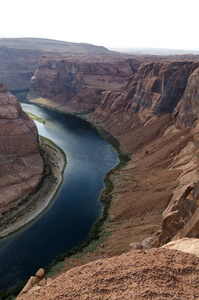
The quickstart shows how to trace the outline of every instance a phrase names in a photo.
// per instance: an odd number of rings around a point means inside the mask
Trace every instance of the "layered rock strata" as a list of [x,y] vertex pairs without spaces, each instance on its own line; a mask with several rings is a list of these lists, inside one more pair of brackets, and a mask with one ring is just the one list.
[[[97,58],[63,56],[45,55],[40,60],[38,68],[31,81],[31,94],[37,97],[44,97],[33,101],[56,108],[63,111],[71,110],[82,112],[95,112],[88,118],[102,122],[104,126],[116,128],[113,133],[116,134],[121,131],[121,127],[126,127],[127,130],[134,125],[136,117],[140,124],[152,123],[157,119],[157,115],[173,113],[178,122],[182,124],[181,120],[183,115],[191,117],[191,111],[196,103],[197,95],[197,89],[196,74],[198,71],[199,63],[191,61],[176,61],[152,62],[147,64],[143,64],[139,67],[141,61],[133,59],[123,59],[103,57],[103,61]],[[192,103],[191,106],[187,99],[192,94]],[[192,120],[188,121],[193,123],[197,116],[192,116]],[[193,92],[193,79],[195,83],[195,92]]]
[[123,86],[126,84],[128,77],[134,73],[139,63],[134,60],[121,59],[120,57],[109,57],[105,56],[99,57],[93,57],[83,56],[85,57],[70,56],[43,55],[39,62],[38,68],[34,76],[31,80],[31,89],[30,93],[37,96],[53,100],[56,105],[64,110],[64,106],[68,106],[75,111],[86,112],[94,111],[99,106],[105,91],[120,92]]
[[[193,84],[188,79],[191,74],[191,78],[193,78],[194,71],[199,67],[199,63],[195,62],[154,62],[147,64],[142,64],[139,69],[128,81],[126,85],[120,93],[106,93],[101,101],[99,106],[96,111],[96,115],[103,116],[104,118],[114,114],[114,115],[123,113],[125,120],[127,120],[129,114],[132,120],[137,116],[142,124],[146,123],[147,121],[152,122],[155,120],[157,115],[164,114],[173,113],[179,103],[182,103],[180,107],[182,115],[183,113],[183,104],[186,100],[181,99],[183,96],[187,85],[188,91]],[[187,111],[186,108],[190,105],[187,103],[184,112],[185,115]],[[175,111],[176,115],[177,111]]]
[[192,126],[197,119],[198,121],[199,113],[199,67],[193,71],[189,78],[187,83],[186,88],[178,106],[176,110],[176,115],[177,123],[181,126]]
[[31,192],[32,192],[41,180],[43,169],[43,162],[39,151],[38,134],[37,129],[33,121],[29,118],[27,114],[23,112],[17,98],[7,91],[4,85],[0,83],[0,160],[0,166],[1,164],[0,173],[0,213],[1,213],[16,205]]

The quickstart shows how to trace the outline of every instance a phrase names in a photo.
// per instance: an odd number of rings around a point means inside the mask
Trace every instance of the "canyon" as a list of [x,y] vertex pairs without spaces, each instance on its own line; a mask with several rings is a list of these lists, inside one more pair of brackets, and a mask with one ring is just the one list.
[[[61,111],[79,112],[88,120],[110,132],[118,139],[122,148],[131,154],[131,160],[121,172],[121,177],[114,186],[120,199],[116,204],[112,203],[112,209],[114,216],[114,220],[126,221],[137,215],[152,214],[158,211],[164,211],[163,216],[162,231],[155,241],[156,245],[163,244],[178,236],[182,237],[187,236],[189,231],[191,237],[198,237],[197,199],[198,195],[197,189],[198,167],[198,121],[198,77],[199,63],[194,60],[151,62],[142,64],[138,67],[139,63],[134,59],[124,59],[121,63],[121,58],[107,61],[81,59],[76,57],[54,56],[44,55],[40,60],[39,66],[31,80],[30,97],[31,101],[55,108]],[[187,226],[191,227],[190,223],[195,228],[183,229]],[[184,207],[186,201],[190,201],[188,205]],[[147,209],[144,204],[147,198]],[[139,177],[139,182],[134,178]],[[173,232],[171,237],[168,232]],[[176,226],[181,221],[181,225]],[[189,198],[193,200],[185,200]]]
[[[109,211],[111,222],[106,223],[105,230],[110,236],[102,245],[92,252],[85,252],[81,259],[74,256],[65,260],[64,272],[70,270],[53,282],[55,294],[52,299],[59,297],[58,288],[66,277],[77,273],[86,272],[86,268],[96,269],[102,265],[103,272],[107,272],[104,264],[108,263],[111,268],[118,272],[117,264],[128,262],[128,255],[139,257],[148,255],[147,248],[162,246],[169,242],[185,238],[199,238],[198,198],[199,191],[198,184],[199,162],[199,113],[198,109],[199,93],[199,57],[194,55],[164,56],[124,55],[106,51],[103,47],[98,54],[93,48],[91,52],[82,51],[78,52],[64,52],[60,50],[55,53],[42,52],[40,47],[39,61],[38,65],[32,73],[30,82],[22,87],[31,88],[28,97],[29,101],[40,105],[66,113],[74,113],[92,123],[105,132],[111,142],[110,132],[119,141],[121,150],[129,153],[131,159],[122,170],[111,175],[114,188],[112,194],[112,203]],[[153,256],[167,257],[167,262],[172,260],[172,255],[182,259],[180,263],[194,259],[189,253],[185,258],[183,253],[161,248],[150,250]],[[151,294],[152,283],[148,283],[148,293],[144,288],[135,299],[141,299],[147,296],[155,299],[174,298],[168,294]],[[184,289],[179,296],[175,290],[176,296],[192,300],[191,294],[186,294]],[[33,293],[32,300],[39,297],[39,289]],[[133,249],[142,249],[128,254],[130,244]],[[43,296],[48,291],[42,288],[41,300]],[[193,296],[198,296],[197,286]],[[93,292],[97,300],[102,298]],[[88,297],[89,290],[81,299]],[[88,279],[91,283],[94,274]],[[170,287],[176,285],[170,282]],[[108,259],[105,263],[102,259]],[[102,290],[98,290],[101,296]],[[91,265],[81,266],[88,263]],[[101,259],[95,263],[91,262]],[[109,277],[107,281],[113,280]],[[134,287],[136,294],[136,283]],[[189,287],[185,288],[190,292]]]

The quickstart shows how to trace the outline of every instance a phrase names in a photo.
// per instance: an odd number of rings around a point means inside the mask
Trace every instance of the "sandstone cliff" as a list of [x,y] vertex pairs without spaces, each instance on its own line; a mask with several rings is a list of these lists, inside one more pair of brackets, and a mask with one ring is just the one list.
[[[135,166],[139,166],[147,172],[148,181],[147,185],[150,185],[151,180],[149,168],[144,168],[145,157],[139,164],[135,159],[135,150],[145,146],[150,169],[151,169],[153,159],[150,152],[156,152],[156,170],[153,170],[153,174],[159,174],[159,178],[166,177],[170,172],[170,179],[172,174],[176,174],[176,185],[174,184],[172,191],[173,195],[168,200],[168,205],[163,214],[163,218],[162,225],[155,243],[156,246],[162,245],[172,240],[185,237],[198,237],[199,231],[198,208],[198,174],[199,170],[198,151],[198,133],[199,129],[198,124],[198,62],[165,62],[159,63],[143,64],[135,75],[132,76],[124,90],[119,95],[109,94],[109,102],[106,96],[96,111],[95,116],[102,120],[108,130],[112,131],[119,139],[133,154],[131,164],[134,165],[134,174],[137,174]],[[161,153],[163,168],[158,166],[159,156],[158,158],[159,149],[155,150],[156,140],[160,148],[162,139],[165,140],[164,148],[161,150],[164,155],[164,159]],[[161,119],[168,114],[174,116],[161,125]],[[163,196],[158,195],[156,187],[156,201],[163,201]],[[171,140],[173,133],[176,137],[174,149]],[[113,109],[116,103],[120,103],[120,109]],[[152,192],[146,190],[145,196],[148,198]],[[171,139],[167,146],[166,141],[168,137]],[[187,128],[187,132],[183,131],[182,128]],[[164,198],[168,192],[165,189]],[[152,182],[157,185],[158,180]],[[167,152],[170,147],[170,153]],[[151,185],[150,190],[154,188]],[[193,128],[189,127],[194,124]],[[139,197],[138,201],[142,202]]]
[[0,139],[0,191],[1,189],[0,198],[0,213],[14,206],[24,198],[37,186],[41,178],[43,170],[43,162],[39,152],[38,137],[37,129],[33,121],[22,110],[17,98],[7,91],[4,85],[0,83],[0,126],[1,130]]
[[124,59],[119,57],[95,56],[91,57],[85,56],[70,56],[43,55],[40,59],[38,68],[31,80],[31,89],[30,93],[34,95],[52,100],[56,106],[62,107],[63,111],[67,105],[67,107],[75,111],[84,112],[90,112],[95,110],[99,106],[104,93],[104,91],[119,92],[126,83],[128,78],[135,72],[139,64],[136,60]]
[[196,120],[198,119],[199,115],[199,68],[197,68],[190,76],[187,83],[186,88],[180,102],[177,107],[176,110],[176,115],[177,123],[181,126],[189,126],[193,125]]
[[[154,120],[158,114],[172,113],[183,96],[189,76],[199,67],[199,63],[195,62],[186,62],[182,61],[174,62],[164,62],[159,63],[155,62],[147,64],[142,64],[137,72],[129,79],[127,84],[119,94],[111,93],[105,95],[96,111],[96,113],[102,114],[107,116],[113,113],[117,113],[121,114],[121,110],[126,115],[131,114],[131,116],[136,115],[142,123],[150,122]],[[180,110],[184,110],[182,106]]]
[[[43,55],[39,62],[38,68],[31,80],[31,90],[30,92],[33,96],[45,98],[36,101],[42,102],[43,104],[56,107],[60,110],[70,110],[82,112],[94,112],[93,117],[98,119],[105,124],[107,118],[109,124],[116,121],[115,115],[128,125],[126,129],[130,127],[129,122],[133,121],[137,117],[141,123],[152,122],[155,120],[157,115],[173,113],[178,114],[178,124],[182,118],[184,112],[185,116],[192,113],[188,110],[194,110],[185,98],[189,97],[188,93],[191,93],[193,98],[193,88],[189,91],[197,75],[198,62],[190,61],[170,61],[154,62],[140,65],[140,58],[132,59],[110,56],[97,57],[67,56],[58,56],[54,55]],[[195,100],[192,99],[192,107],[196,105]],[[194,82],[196,90],[197,82]],[[121,129],[117,126],[116,131]],[[194,95],[197,97],[197,90]]]

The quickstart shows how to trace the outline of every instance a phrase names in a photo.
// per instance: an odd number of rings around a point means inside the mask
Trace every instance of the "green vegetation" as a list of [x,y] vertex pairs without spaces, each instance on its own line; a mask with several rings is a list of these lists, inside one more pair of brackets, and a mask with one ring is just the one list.
[[108,172],[110,172],[118,170],[118,171],[125,166],[127,162],[131,160],[131,159],[130,155],[126,152],[124,152],[121,148],[119,141],[110,133],[105,130],[105,129],[100,126],[96,126],[92,125],[99,134],[100,135],[110,144],[112,145],[112,146],[117,152],[119,156],[120,161],[118,165],[111,171]]
[[106,219],[102,225],[101,227],[101,231],[99,235],[98,239],[93,239],[89,244],[86,248],[85,246],[84,252],[88,252],[93,251],[98,248],[98,247],[104,243],[111,234],[112,233],[106,232],[105,228],[108,224],[112,222],[112,219],[111,221],[109,214]]
[[43,124],[45,124],[45,121],[41,118],[29,112],[25,111],[28,115],[29,117]]
[[62,269],[65,265],[65,263],[63,259],[62,261],[55,263],[57,264],[53,266],[49,271],[47,275],[47,279],[48,278],[52,277],[58,273],[60,269]]

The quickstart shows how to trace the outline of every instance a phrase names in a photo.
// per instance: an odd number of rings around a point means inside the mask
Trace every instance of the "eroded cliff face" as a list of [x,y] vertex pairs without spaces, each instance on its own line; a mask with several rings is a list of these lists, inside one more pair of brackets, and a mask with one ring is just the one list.
[[31,89],[30,93],[34,95],[52,100],[56,106],[64,110],[66,106],[74,111],[85,112],[91,112],[97,109],[103,97],[105,91],[120,92],[122,88],[126,83],[128,78],[135,72],[139,64],[136,60],[121,59],[120,57],[109,57],[105,56],[99,57],[79,56],[67,56],[45,55],[40,59],[38,68],[31,80]]
[[[178,114],[179,124],[184,114],[191,114],[191,108],[187,98],[192,97],[197,97],[197,70],[199,63],[194,61],[167,61],[168,57],[162,62],[141,63],[141,59],[124,58],[111,56],[91,56],[75,56],[67,55],[58,56],[49,54],[42,56],[39,62],[38,68],[31,80],[31,94],[37,97],[44,97],[40,101],[47,105],[56,107],[60,110],[70,110],[82,112],[95,112],[94,116],[104,122],[106,118],[111,118],[122,113],[125,119],[136,115],[142,124],[148,121],[153,122],[157,115],[173,113]],[[192,98],[192,107],[196,104]],[[193,92],[193,85],[195,85],[195,92]]]
[[[45,55],[40,60],[39,66],[34,76],[31,81],[31,94],[36,95],[37,99],[33,101],[64,111],[70,111],[92,113],[88,115],[89,120],[96,121],[100,121],[106,129],[114,134],[128,150],[133,151],[134,147],[131,140],[123,137],[131,134],[135,127],[144,125],[157,121],[158,116],[165,114],[172,114],[176,116],[180,106],[179,116],[187,115],[187,110],[185,106],[189,106],[183,98],[190,86],[189,82],[198,68],[199,63],[192,61],[173,61],[153,62],[140,65],[140,60],[126,59],[105,57],[101,58],[77,57],[65,56]],[[150,136],[144,136],[146,140],[154,138]],[[137,139],[143,144],[143,140],[141,136]]]
[[[156,115],[172,113],[178,104],[184,94],[189,76],[198,68],[199,64],[192,62],[183,62],[165,62],[157,63],[155,62],[147,64],[142,64],[137,73],[132,76],[122,91],[118,95],[111,93],[105,95],[100,104],[96,112],[100,114],[110,114],[123,111],[125,115],[131,114],[131,116],[136,115],[142,123],[150,122],[154,120]],[[183,115],[183,106],[181,108]],[[186,108],[184,111],[186,113]]]
[[177,123],[181,126],[192,126],[199,116],[199,67],[193,71],[189,78],[183,95],[176,109],[176,119]]
[[7,91],[4,85],[0,83],[0,163],[1,166],[0,171],[0,213],[14,206],[28,195],[38,184],[40,182],[43,170],[43,162],[39,152],[38,134],[37,129],[33,121],[29,118],[27,114],[23,112],[17,98]]

